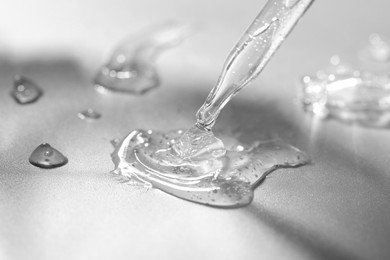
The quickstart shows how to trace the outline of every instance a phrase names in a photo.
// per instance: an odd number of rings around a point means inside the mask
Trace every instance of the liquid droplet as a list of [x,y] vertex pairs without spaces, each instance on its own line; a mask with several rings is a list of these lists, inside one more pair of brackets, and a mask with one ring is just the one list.
[[60,152],[54,148],[52,147],[47,143],[42,143],[44,144],[39,145],[32,153],[30,156],[29,161],[31,164],[38,167],[43,168],[49,169],[59,167],[65,165],[68,161],[68,159]]
[[[239,207],[249,204],[253,197],[253,191],[269,173],[280,167],[294,167],[308,163],[306,155],[297,149],[280,141],[262,142],[257,142],[248,148],[241,145],[231,150],[225,148],[220,140],[214,137],[211,131],[202,134],[199,129],[191,129],[186,132],[173,131],[165,132],[138,130],[133,131],[118,144],[112,156],[116,168],[114,172],[161,190],[180,198],[194,202],[219,207]],[[224,150],[217,156],[212,156],[212,151],[219,151]]]
[[101,114],[94,110],[90,108],[86,110],[78,113],[78,116],[79,118],[84,120],[88,119],[93,120],[99,119],[101,116]]
[[174,23],[165,23],[158,27],[141,35],[134,37],[130,37],[117,47],[108,63],[103,66],[98,73],[95,79],[95,89],[102,94],[104,89],[121,92],[136,94],[142,94],[159,85],[159,77],[155,65],[155,59],[160,53],[167,49],[178,45],[186,38],[189,33],[188,26]]
[[11,93],[12,97],[20,104],[29,104],[35,102],[41,97],[43,93],[41,89],[32,81],[31,80],[21,76],[15,76],[14,83],[14,87]]

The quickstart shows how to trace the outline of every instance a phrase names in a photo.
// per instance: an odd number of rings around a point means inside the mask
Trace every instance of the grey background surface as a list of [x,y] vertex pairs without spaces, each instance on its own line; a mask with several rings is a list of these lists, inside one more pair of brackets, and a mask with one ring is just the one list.
[[[314,163],[301,168],[279,170],[273,173],[256,189],[253,203],[245,208],[227,210],[212,208],[181,200],[156,190],[122,184],[109,173],[114,167],[109,156],[113,149],[109,141],[138,128],[162,130],[189,127],[194,121],[194,114],[203,102],[216,80],[227,53],[261,8],[265,1],[244,0],[240,1],[178,1],[131,0],[127,1],[2,1],[0,18],[0,259],[390,259],[390,175],[389,171],[390,131],[386,129],[370,129],[333,121],[320,122],[303,113],[296,100],[299,76],[326,66],[330,56],[337,54],[352,64],[357,64],[356,52],[366,43],[369,34],[377,32],[390,41],[388,30],[390,2],[382,0],[367,1],[359,0],[317,0],[307,14],[258,79],[229,103],[216,124],[215,133],[235,135],[243,142],[279,137],[307,152]],[[163,54],[157,62],[162,81],[160,88],[141,96],[111,94],[101,95],[92,89],[91,79],[117,42],[128,34],[169,19],[195,24],[196,32],[179,47]],[[35,80],[46,92],[36,104],[20,106],[9,95],[15,73],[21,73]],[[51,170],[38,169],[27,162],[30,154],[41,142],[48,142],[70,158],[66,166]],[[101,120],[87,122],[78,119],[77,112],[90,107],[102,113]]]

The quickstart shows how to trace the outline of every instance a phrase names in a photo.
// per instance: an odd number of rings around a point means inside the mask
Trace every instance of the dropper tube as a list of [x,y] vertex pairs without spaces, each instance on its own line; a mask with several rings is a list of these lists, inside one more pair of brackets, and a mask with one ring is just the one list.
[[211,91],[205,102],[196,114],[198,127],[208,130],[212,128],[221,110],[231,98],[258,76],[272,56],[308,8],[314,0],[269,0],[232,50],[226,60],[221,74],[215,86]]

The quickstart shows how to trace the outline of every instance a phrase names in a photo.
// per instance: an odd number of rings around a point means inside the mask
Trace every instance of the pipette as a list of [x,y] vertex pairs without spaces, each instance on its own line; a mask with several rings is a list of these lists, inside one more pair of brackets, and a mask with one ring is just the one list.
[[197,126],[203,129],[210,130],[214,124],[221,110],[231,98],[258,76],[272,56],[296,24],[299,19],[310,6],[314,0],[269,0],[228,56],[216,85],[211,91],[205,102],[197,113]]

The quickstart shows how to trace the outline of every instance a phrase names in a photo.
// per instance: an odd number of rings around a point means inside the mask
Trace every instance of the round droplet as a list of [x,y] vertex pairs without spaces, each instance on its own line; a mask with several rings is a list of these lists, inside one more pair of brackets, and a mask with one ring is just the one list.
[[14,87],[11,93],[12,97],[20,104],[29,104],[35,102],[41,97],[43,93],[41,89],[32,81],[31,80],[21,76],[17,75],[14,80]]
[[44,143],[40,145],[32,152],[30,156],[29,161],[32,165],[42,168],[50,169],[53,168],[59,167],[65,165],[68,161],[68,159],[60,152],[56,149],[52,147],[48,143]]

